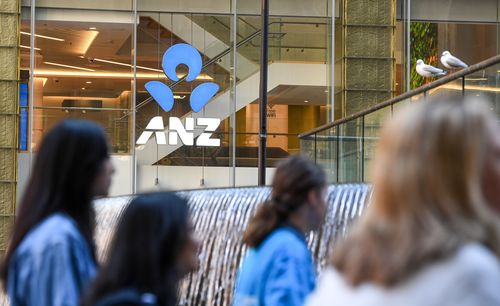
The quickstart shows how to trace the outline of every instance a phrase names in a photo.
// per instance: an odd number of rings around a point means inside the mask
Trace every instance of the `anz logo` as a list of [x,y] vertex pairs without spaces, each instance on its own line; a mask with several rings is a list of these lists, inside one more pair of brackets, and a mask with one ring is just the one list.
[[[186,118],[184,125],[178,117],[169,117],[168,145],[177,145],[179,139],[185,145],[190,146],[194,145],[194,138],[195,122],[197,127],[201,127],[205,130],[196,140],[196,146],[220,146],[220,139],[215,139],[211,138],[212,134],[219,127],[221,120],[217,118],[196,118]],[[195,48],[188,44],[176,44],[171,47],[164,53],[162,61],[162,67],[165,74],[171,81],[178,81],[179,79],[176,73],[176,68],[182,63],[188,67],[188,73],[185,79],[189,82],[195,80],[199,75],[202,69],[202,59],[200,54]],[[150,81],[145,84],[145,87],[148,92],[164,111],[168,112],[172,110],[174,103],[174,95],[171,89],[164,83],[157,81]],[[190,106],[193,112],[198,113],[215,95],[219,89],[218,83],[210,82],[199,84],[192,92],[190,98]],[[151,119],[146,128],[137,141],[138,146],[146,143],[155,134],[156,142],[160,145],[167,144],[167,136],[165,132],[165,128],[162,116],[158,116]]]

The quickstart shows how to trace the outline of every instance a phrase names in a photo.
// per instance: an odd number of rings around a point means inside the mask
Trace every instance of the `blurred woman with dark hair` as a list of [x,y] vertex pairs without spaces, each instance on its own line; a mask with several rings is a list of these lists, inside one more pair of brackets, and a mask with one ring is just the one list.
[[114,239],[106,262],[100,270],[88,293],[83,297],[82,306],[139,306],[146,305],[169,306],[177,305],[178,283],[185,275],[198,267],[198,253],[199,243],[194,236],[187,201],[171,193],[154,193],[139,196],[130,203],[123,214],[115,233]]
[[500,182],[500,147],[498,122],[487,105],[476,101],[449,100],[414,104],[398,115],[384,128],[378,148],[375,166],[373,201],[345,241],[339,244],[333,252],[332,267],[325,271],[318,286],[307,305],[314,306],[326,305],[377,306],[477,306],[489,306],[500,305],[500,219],[493,209],[500,202],[499,185],[493,187],[489,181]]
[[104,130],[96,124],[84,121],[68,120],[61,123],[51,130],[42,141],[31,176],[21,200],[11,240],[0,271],[2,280],[11,302],[11,306],[77,306],[82,290],[94,276],[96,268],[95,249],[93,238],[95,218],[92,203],[94,197],[107,195],[114,169],[110,161],[108,142]]
[[311,255],[305,240],[305,234],[312,230],[318,229],[322,223],[326,212],[326,197],[327,187],[326,176],[322,169],[307,159],[297,156],[290,158],[278,166],[274,176],[270,200],[259,207],[255,215],[251,220],[244,235],[243,241],[251,248],[243,263],[238,277],[233,305],[237,306],[268,305],[285,305],[289,306],[302,305],[306,297],[315,288],[315,269]]

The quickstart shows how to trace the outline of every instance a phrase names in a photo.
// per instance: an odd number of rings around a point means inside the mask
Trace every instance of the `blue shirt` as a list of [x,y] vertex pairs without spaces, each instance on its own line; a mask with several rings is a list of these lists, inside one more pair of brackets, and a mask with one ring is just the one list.
[[290,227],[281,227],[273,231],[258,247],[250,249],[242,265],[237,281],[233,306],[277,306],[281,305],[294,306],[300,306],[304,304],[306,298],[313,290],[315,286],[315,270],[312,258],[306,244],[303,234]]
[[7,290],[12,306],[77,306],[83,289],[96,274],[96,265],[87,242],[78,229],[74,220],[65,214],[58,213],[50,216],[43,221],[24,237],[9,263]]

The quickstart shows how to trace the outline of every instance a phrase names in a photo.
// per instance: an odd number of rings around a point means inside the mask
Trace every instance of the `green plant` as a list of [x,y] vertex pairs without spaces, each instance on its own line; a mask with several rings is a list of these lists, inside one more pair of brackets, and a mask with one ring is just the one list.
[[422,86],[427,81],[423,77],[416,73],[415,67],[417,59],[422,59],[427,64],[436,66],[438,63],[438,50],[437,46],[438,28],[436,23],[420,22],[412,22],[410,26],[410,56],[411,60],[410,81],[410,90]]

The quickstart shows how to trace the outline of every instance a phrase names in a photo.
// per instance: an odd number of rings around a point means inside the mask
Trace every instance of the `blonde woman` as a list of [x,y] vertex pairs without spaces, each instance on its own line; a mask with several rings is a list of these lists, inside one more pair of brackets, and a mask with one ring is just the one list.
[[346,240],[334,250],[331,268],[324,272],[316,290],[308,301],[308,305],[391,306],[435,305],[444,306],[500,305],[500,266],[498,258],[500,254],[500,221],[493,208],[499,201],[499,186],[490,182],[500,182],[500,147],[498,125],[487,105],[476,101],[437,101],[414,105],[394,118],[383,131],[377,154],[372,203]]

